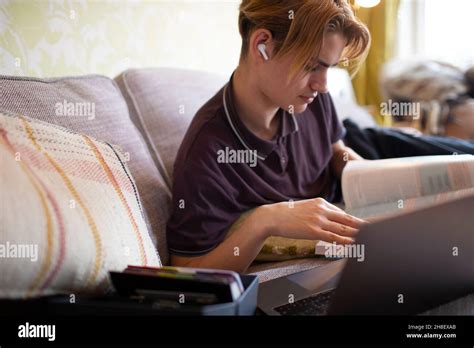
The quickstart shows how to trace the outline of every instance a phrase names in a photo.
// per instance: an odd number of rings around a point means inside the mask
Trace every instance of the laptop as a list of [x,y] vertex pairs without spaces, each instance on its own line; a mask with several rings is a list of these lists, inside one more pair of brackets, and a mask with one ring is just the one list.
[[418,314],[447,302],[474,292],[474,195],[457,200],[363,226],[358,233],[355,244],[363,247],[363,258],[352,257],[330,261],[322,266],[265,282],[259,285],[258,306],[265,314],[274,315],[406,315]]

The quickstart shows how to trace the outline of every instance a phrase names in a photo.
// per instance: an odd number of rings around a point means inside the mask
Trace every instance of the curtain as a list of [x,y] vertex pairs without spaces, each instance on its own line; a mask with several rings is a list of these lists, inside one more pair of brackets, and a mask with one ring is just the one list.
[[380,104],[382,101],[379,88],[379,75],[382,65],[393,56],[396,41],[397,21],[397,16],[399,4],[399,0],[382,0],[377,6],[370,8],[356,8],[356,15],[367,25],[372,37],[372,44],[366,60],[353,80],[353,84],[358,103],[362,105],[374,106],[374,116],[379,124],[386,125],[390,125],[391,121],[389,118],[380,116]]

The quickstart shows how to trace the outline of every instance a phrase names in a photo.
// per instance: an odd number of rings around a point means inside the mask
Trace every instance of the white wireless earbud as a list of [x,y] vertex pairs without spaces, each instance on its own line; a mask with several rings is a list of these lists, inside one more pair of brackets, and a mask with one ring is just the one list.
[[269,58],[267,54],[265,49],[266,47],[266,45],[262,43],[257,46],[257,47],[259,51],[265,60],[268,60]]

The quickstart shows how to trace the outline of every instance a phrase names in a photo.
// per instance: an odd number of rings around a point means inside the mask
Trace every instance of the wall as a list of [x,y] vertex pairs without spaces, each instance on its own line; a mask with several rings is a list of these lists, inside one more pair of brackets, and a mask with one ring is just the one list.
[[212,1],[190,0],[144,0],[140,1],[128,0],[113,1],[107,0],[0,0],[0,74],[45,77],[97,73],[112,77],[129,67],[169,66],[203,70],[229,75],[237,64],[241,42],[237,26],[238,0],[218,0]]

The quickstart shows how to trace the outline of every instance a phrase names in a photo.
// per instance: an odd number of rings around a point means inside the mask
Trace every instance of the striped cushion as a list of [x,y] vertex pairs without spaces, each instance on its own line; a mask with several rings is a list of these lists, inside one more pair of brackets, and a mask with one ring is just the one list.
[[80,293],[103,294],[109,289],[108,270],[123,270],[129,264],[137,265],[160,266],[160,260],[149,236],[142,213],[136,186],[125,163],[127,159],[117,147],[45,122],[34,120],[24,116],[0,113],[0,155],[2,206],[0,244],[0,297],[20,298],[61,293],[72,294]]
[[[0,76],[0,111],[24,115],[43,121],[64,127],[78,133],[85,134],[115,144],[120,145],[124,153],[129,155],[128,167],[136,182],[149,232],[159,252],[160,258],[165,265],[169,260],[166,239],[166,222],[168,218],[171,201],[171,192],[155,165],[145,142],[143,138],[131,120],[127,105],[115,82],[109,78],[97,75],[89,75],[69,77],[41,78],[18,76]],[[71,105],[83,106],[85,111],[90,111],[88,107],[93,108],[93,113],[72,111],[75,116],[69,116],[69,108],[58,109],[58,105],[66,104]]]

